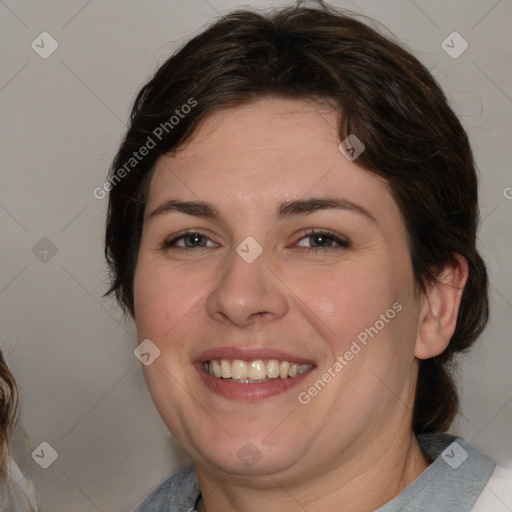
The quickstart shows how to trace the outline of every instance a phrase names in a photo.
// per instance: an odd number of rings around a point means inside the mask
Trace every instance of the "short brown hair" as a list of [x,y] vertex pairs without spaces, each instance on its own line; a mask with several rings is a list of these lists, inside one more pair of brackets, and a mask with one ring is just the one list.
[[[465,257],[469,266],[469,277],[463,293],[455,331],[447,349],[437,357],[420,361],[412,428],[416,434],[447,430],[458,411],[458,397],[453,376],[453,354],[469,349],[488,321],[488,285],[486,268],[476,249],[476,234],[478,219],[477,176],[468,137],[438,84],[426,68],[408,51],[350,13],[325,6],[321,9],[298,6],[267,13],[240,10],[224,16],[190,41],[166,61],[138,94],[131,115],[130,125],[110,171],[105,254],[111,271],[111,287],[107,293],[114,292],[121,306],[133,315],[133,283],[148,187],[156,161],[163,155],[172,153],[188,139],[207,115],[224,108],[240,106],[268,96],[296,99],[327,100],[339,111],[339,141],[354,133],[367,147],[356,163],[386,180],[405,222],[417,291],[425,292],[428,282],[434,282],[443,266],[457,253]],[[144,158],[126,167],[133,153],[150,141],[155,145]],[[175,123],[170,119],[184,104],[192,105],[191,98],[195,105]]]

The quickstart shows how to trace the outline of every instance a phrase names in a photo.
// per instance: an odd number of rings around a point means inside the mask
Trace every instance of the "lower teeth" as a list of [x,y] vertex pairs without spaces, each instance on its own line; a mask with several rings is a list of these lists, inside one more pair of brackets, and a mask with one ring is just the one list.
[[[253,383],[262,383],[270,381],[271,379],[267,379],[267,378],[259,380],[245,379],[240,379],[238,380],[230,378],[228,379],[222,379],[229,382],[236,383],[242,383],[246,384]],[[272,380],[276,380],[277,379],[272,379]]]

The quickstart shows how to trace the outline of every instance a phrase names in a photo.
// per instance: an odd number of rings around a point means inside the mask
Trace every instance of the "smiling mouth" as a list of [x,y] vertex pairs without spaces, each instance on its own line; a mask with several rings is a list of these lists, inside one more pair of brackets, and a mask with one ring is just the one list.
[[223,359],[216,359],[203,362],[203,370],[212,377],[225,380],[226,382],[246,384],[254,384],[270,382],[276,379],[290,379],[305,374],[313,368],[313,364],[301,364],[282,360],[272,359],[265,361],[261,359],[246,361],[237,359],[233,360]]

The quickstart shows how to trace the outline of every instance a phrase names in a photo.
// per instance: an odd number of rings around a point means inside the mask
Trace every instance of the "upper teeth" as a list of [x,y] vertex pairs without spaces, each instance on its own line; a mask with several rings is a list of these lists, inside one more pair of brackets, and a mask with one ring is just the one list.
[[312,364],[301,364],[291,363],[287,361],[270,360],[266,363],[262,360],[249,361],[220,359],[222,360],[212,360],[204,363],[204,369],[213,377],[237,380],[261,380],[266,379],[294,377],[307,372],[312,368]]

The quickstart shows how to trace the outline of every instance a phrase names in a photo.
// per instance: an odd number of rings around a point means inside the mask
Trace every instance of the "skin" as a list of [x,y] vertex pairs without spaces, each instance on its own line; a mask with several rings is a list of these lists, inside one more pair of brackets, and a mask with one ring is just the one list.
[[[411,423],[419,359],[436,356],[445,349],[453,333],[462,290],[467,278],[467,262],[459,256],[443,270],[439,283],[430,285],[427,294],[416,294],[404,222],[384,180],[348,160],[338,149],[337,113],[324,104],[267,97],[247,106],[218,111],[206,119],[192,138],[176,154],[160,158],[149,191],[143,234],[134,279],[134,309],[139,341],[148,338],[162,351],[159,357],[144,370],[149,389],[163,420],[194,460],[204,500],[198,510],[217,511],[306,510],[310,512],[339,509],[341,502],[345,512],[371,511],[391,500],[429,466],[412,432]],[[279,395],[261,400],[233,400],[210,392],[192,363],[204,349],[220,346],[274,348],[314,361],[315,367],[297,386]],[[358,334],[374,324],[396,302],[403,307],[306,406],[297,401],[298,393],[306,391],[348,350]],[[367,210],[376,221],[350,210],[326,209],[279,220],[274,214],[281,203],[297,199],[338,196]],[[206,201],[217,206],[223,220],[206,219],[174,211],[151,217],[151,212],[170,198],[186,201]],[[188,229],[202,232],[206,246],[183,251],[175,245],[163,249],[163,242]],[[250,235],[264,250],[250,265],[236,253],[237,246]],[[307,236],[310,229],[327,230],[351,242],[348,248]],[[249,442],[255,446],[261,458],[249,468],[236,455]],[[306,250],[323,244],[325,248],[315,253]]]

